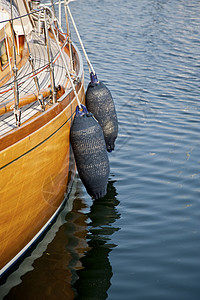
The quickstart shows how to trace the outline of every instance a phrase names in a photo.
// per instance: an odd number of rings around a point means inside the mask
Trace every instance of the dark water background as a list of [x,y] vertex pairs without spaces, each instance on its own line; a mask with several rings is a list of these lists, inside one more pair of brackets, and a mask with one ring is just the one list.
[[[63,299],[156,300],[200,300],[200,294],[200,133],[200,98],[199,94],[200,64],[200,0],[194,0],[100,0],[80,0],[69,4],[91,60],[100,80],[107,84],[112,93],[116,106],[119,122],[119,135],[114,153],[109,154],[111,170],[107,196],[103,200],[93,202],[85,191],[80,181],[76,179],[69,203],[45,238],[24,262],[16,272],[10,275],[6,283],[0,287],[0,295],[6,299]],[[86,86],[89,79],[87,68],[85,74]]]

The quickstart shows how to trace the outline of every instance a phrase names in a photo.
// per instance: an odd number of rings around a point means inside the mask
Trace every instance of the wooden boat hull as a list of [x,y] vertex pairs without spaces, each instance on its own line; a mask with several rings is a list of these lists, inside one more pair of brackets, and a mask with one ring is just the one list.
[[[73,160],[72,153],[70,149],[70,128],[77,102],[72,91],[67,94],[62,96],[62,101],[58,102],[41,115],[16,129],[13,132],[2,137],[0,147],[2,151],[0,158],[0,204],[1,208],[0,213],[0,276],[10,267],[37,238],[46,227],[57,212],[62,203],[70,181],[70,177],[75,166],[74,161],[70,167],[70,164]],[[84,103],[84,95],[83,76],[80,82],[77,86],[77,93]]]
[[[0,137],[0,278],[38,238],[52,221],[62,207],[75,173],[75,163],[70,144],[70,129],[75,114],[77,103],[85,103],[83,64],[81,55],[69,36],[69,27],[67,34],[57,27],[59,23],[51,9],[46,6],[37,7],[38,3],[24,0],[11,1],[12,9],[7,1],[2,1],[0,8],[0,17],[1,21],[0,32],[1,39],[0,44]],[[67,28],[69,24],[66,16]]]

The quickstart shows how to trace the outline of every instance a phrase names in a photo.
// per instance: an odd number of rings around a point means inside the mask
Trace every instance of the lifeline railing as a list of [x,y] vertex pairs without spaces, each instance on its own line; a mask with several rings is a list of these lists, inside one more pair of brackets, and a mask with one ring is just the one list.
[[[0,95],[1,94],[5,93],[12,89],[14,93],[14,115],[16,119],[16,126],[20,127],[21,123],[21,112],[19,106],[19,86],[23,84],[28,79],[33,78],[34,80],[37,92],[38,100],[43,110],[45,109],[43,98],[41,93],[40,95],[40,87],[37,75],[42,72],[46,69],[49,68],[51,86],[53,101],[55,104],[56,100],[55,81],[54,76],[53,66],[58,58],[61,56],[69,79],[77,101],[78,106],[81,110],[81,105],[75,88],[71,73],[73,74],[73,63],[71,46],[71,42],[68,18],[67,14],[68,6],[69,1],[59,1],[55,3],[52,2],[50,6],[44,5],[43,4],[29,13],[21,16],[12,17],[12,4],[11,7],[11,19],[2,21],[0,23],[9,22],[11,23],[12,34],[13,38],[13,47],[14,65],[12,70],[13,72],[13,81],[7,85],[8,88],[3,91],[0,91]],[[25,32],[22,20],[21,22],[22,26],[28,50],[29,54],[29,60],[32,70],[22,82],[18,75],[18,71],[16,63],[16,50],[14,40],[15,35],[13,25],[13,21],[29,16],[29,15],[33,16],[33,19],[38,18],[38,31],[40,34],[42,26],[43,26],[45,37],[46,45],[47,47],[48,63],[41,68],[35,69],[33,57],[32,57],[28,39]],[[52,56],[50,40],[49,35],[49,28],[54,36],[58,50],[58,52],[53,58]],[[64,3],[65,11],[66,24],[67,28],[67,33],[65,34],[62,29],[61,18],[61,4]],[[70,70],[62,52],[67,43],[69,44],[70,60]],[[64,45],[60,46],[58,37],[59,33],[66,36],[63,44]],[[59,4],[59,20],[56,18],[54,5]],[[6,88],[6,85],[3,86]]]

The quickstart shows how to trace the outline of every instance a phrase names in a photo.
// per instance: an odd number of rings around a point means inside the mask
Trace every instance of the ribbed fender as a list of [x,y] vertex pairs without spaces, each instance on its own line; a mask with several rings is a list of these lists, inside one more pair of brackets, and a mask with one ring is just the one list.
[[110,170],[108,156],[102,129],[91,113],[87,113],[82,115],[77,114],[74,119],[71,129],[70,138],[79,176],[83,183],[88,193],[92,198],[97,199],[102,197],[106,195],[107,191],[107,186],[109,175]]
[[111,94],[109,90],[103,82],[93,83],[90,82],[87,89],[86,94],[86,106],[88,110],[88,111],[92,112],[94,116],[98,121],[101,126],[103,131],[106,144],[107,151],[110,152],[114,149],[115,145],[115,141],[117,137],[118,133],[118,123],[117,116],[113,99]]

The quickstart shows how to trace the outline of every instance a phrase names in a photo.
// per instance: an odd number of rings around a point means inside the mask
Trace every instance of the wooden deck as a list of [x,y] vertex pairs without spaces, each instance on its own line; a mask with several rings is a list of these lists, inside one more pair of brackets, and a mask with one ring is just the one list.
[[[49,68],[45,68],[45,70],[41,71],[48,63],[48,57],[44,39],[41,35],[40,39],[33,34],[32,39],[29,43],[32,57],[33,57],[35,69],[38,74],[37,76],[39,82],[40,90],[46,88],[50,85],[50,81]],[[26,95],[36,92],[36,88],[34,80],[31,76],[32,74],[32,68],[28,59],[25,64],[18,72],[18,78],[19,96],[20,98]],[[53,65],[55,81],[55,85],[61,85],[65,86],[67,82],[66,71],[63,64],[61,55],[60,55]],[[15,117],[13,111],[0,115],[0,135],[4,134],[16,127],[15,122]],[[7,83],[0,87],[0,104],[7,103],[14,100],[13,85],[13,77],[7,82]],[[38,100],[32,103],[21,108],[21,123],[26,121],[41,110]],[[55,42],[51,39],[51,43],[52,57],[54,58],[60,53]],[[64,56],[69,66],[69,59],[66,53],[63,51]]]

